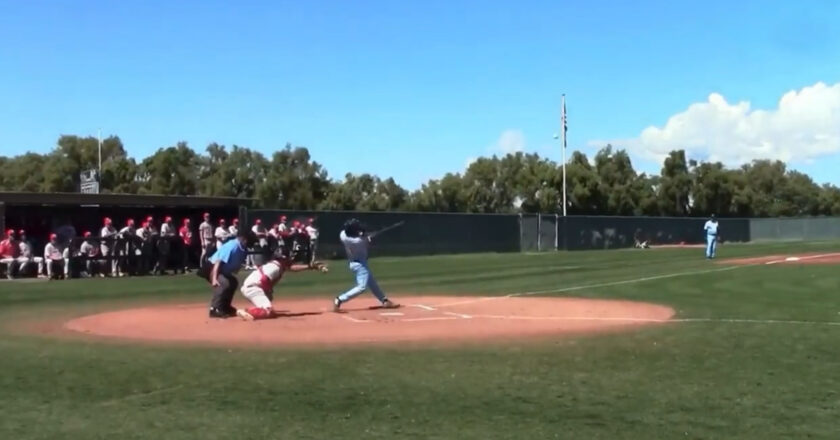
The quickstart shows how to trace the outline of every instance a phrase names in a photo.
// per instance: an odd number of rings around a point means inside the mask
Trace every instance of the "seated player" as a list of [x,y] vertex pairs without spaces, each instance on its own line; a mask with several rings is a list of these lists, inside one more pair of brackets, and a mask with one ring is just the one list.
[[69,265],[67,264],[68,250],[63,248],[59,243],[57,234],[52,233],[49,237],[50,241],[45,247],[44,258],[49,280],[62,278],[60,279],[68,278],[69,272]]
[[[79,253],[85,263],[84,266],[84,274],[89,277],[98,276],[103,277],[105,276],[104,271],[101,270],[102,265],[102,261],[100,258],[100,248],[94,240],[90,231],[86,231],[83,235],[84,241],[80,246]],[[115,245],[113,248],[116,249]]]
[[20,256],[17,261],[20,263],[19,270],[20,274],[25,275],[29,266],[29,263],[35,263],[37,266],[37,276],[40,278],[45,278],[44,269],[44,259],[41,257],[35,256],[32,251],[32,246],[27,237],[25,230],[21,229],[19,232],[20,240],[19,239]]
[[15,237],[15,232],[13,229],[9,229],[6,233],[6,238],[0,242],[0,264],[5,265],[7,272],[6,272],[8,280],[14,278],[15,263],[17,262],[20,252],[19,246]]
[[237,315],[241,318],[248,321],[274,318],[275,316],[272,304],[274,286],[278,283],[286,271],[297,272],[314,269],[326,272],[326,266],[320,263],[315,265],[299,264],[293,263],[291,259],[278,249],[273,255],[272,260],[265,264],[257,267],[255,271],[251,272],[244,281],[240,290],[243,296],[255,306],[247,309],[237,309]]

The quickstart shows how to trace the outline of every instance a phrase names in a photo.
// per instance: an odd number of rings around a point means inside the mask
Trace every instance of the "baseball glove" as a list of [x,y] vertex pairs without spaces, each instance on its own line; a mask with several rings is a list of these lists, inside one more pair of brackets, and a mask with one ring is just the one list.
[[315,270],[319,270],[320,272],[327,273],[329,270],[328,266],[324,263],[320,262],[314,262],[310,264],[310,267]]

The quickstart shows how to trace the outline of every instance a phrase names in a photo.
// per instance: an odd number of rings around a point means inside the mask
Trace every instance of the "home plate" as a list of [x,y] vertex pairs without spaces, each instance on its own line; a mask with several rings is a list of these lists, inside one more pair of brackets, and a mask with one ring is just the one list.
[[403,316],[404,314],[400,312],[384,312],[379,314],[382,316]]
[[801,259],[798,257],[789,257],[784,261],[798,261]]

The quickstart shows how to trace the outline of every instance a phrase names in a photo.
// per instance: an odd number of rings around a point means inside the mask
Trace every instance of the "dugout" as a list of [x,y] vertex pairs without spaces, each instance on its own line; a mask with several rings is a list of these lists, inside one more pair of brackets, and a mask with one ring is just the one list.
[[171,216],[176,227],[180,227],[183,218],[190,218],[196,233],[204,212],[209,212],[214,222],[221,218],[230,219],[243,216],[252,201],[248,199],[219,197],[177,196],[120,194],[50,193],[0,192],[0,231],[25,229],[35,249],[42,249],[51,233],[56,233],[65,240],[82,235],[85,230],[98,237],[103,217],[110,217],[117,229],[121,229],[129,218],[134,219],[138,227],[143,219],[151,215],[159,224],[165,216]]

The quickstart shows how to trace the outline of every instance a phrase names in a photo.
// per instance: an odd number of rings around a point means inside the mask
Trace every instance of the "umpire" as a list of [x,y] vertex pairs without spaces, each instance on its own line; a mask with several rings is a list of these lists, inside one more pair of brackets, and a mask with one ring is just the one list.
[[238,285],[236,274],[245,262],[248,254],[247,246],[249,239],[248,230],[239,230],[235,239],[225,242],[206,262],[210,263],[204,266],[200,272],[201,276],[208,280],[213,288],[213,296],[210,307],[209,318],[226,318],[236,316],[236,310],[231,304]]

